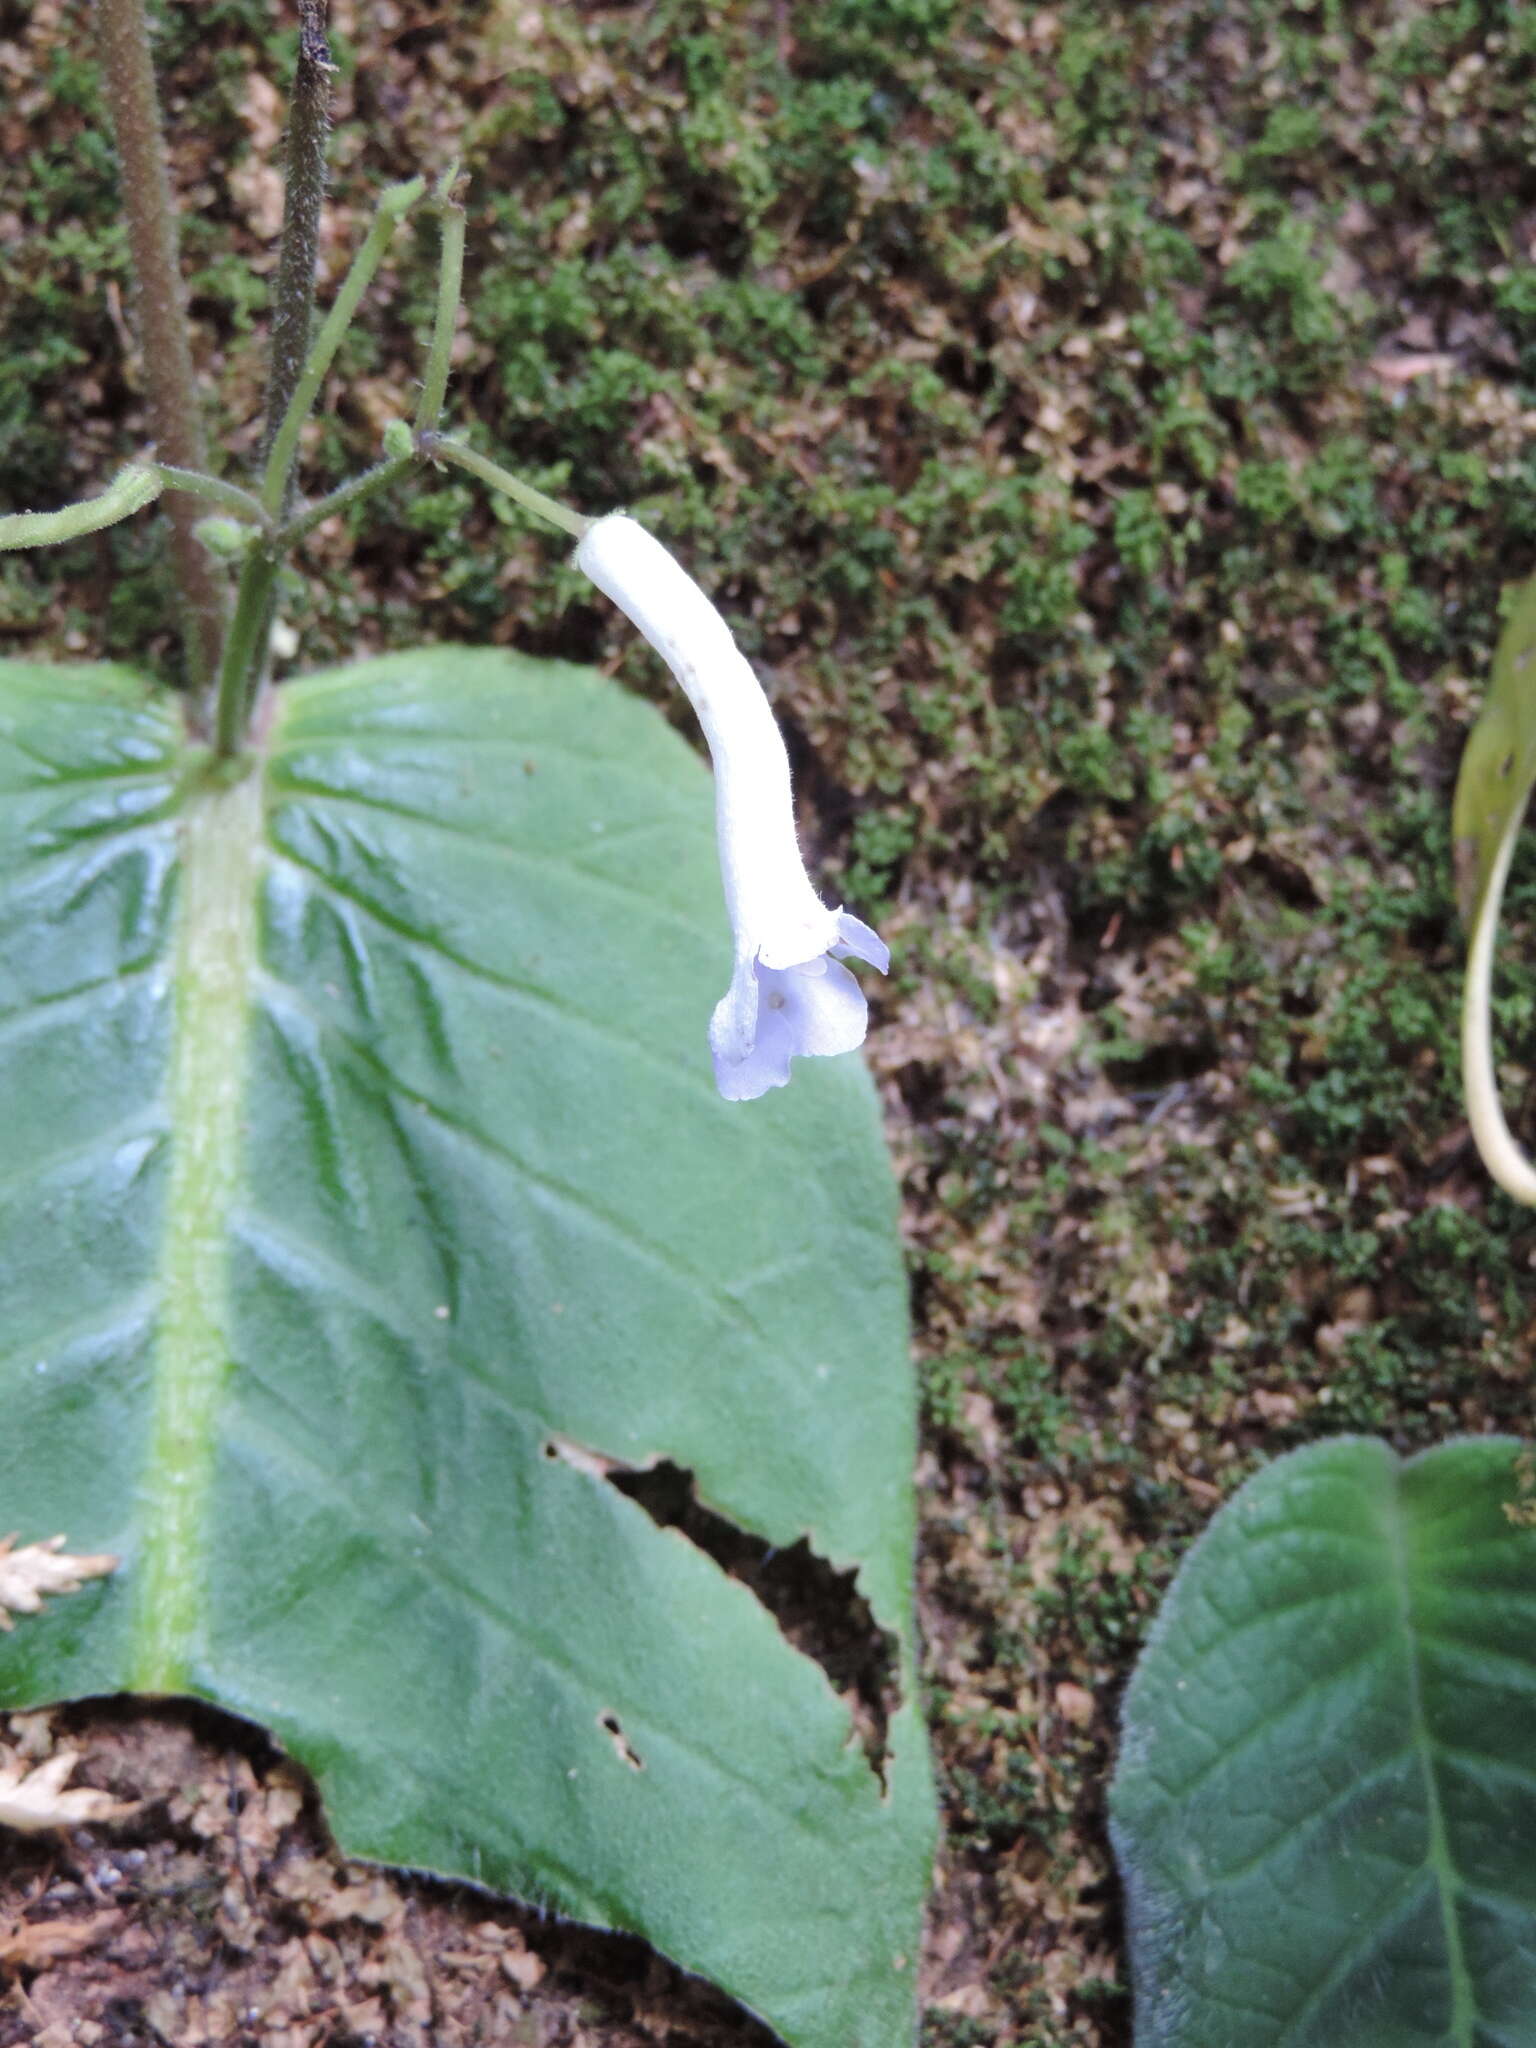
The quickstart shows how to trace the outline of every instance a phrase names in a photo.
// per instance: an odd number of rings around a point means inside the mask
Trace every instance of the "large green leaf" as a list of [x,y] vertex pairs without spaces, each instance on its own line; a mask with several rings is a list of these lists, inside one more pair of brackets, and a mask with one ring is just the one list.
[[1220,1512],[1175,1579],[1129,1691],[1111,1815],[1128,1898],[1139,2048],[1532,2048],[1536,2040],[1536,1530],[1530,1526],[1536,1467],[1511,1439],[1459,1440],[1404,1463],[1374,1440],[1337,1439],[1296,1452],[1262,1471]]
[[[894,2043],[908,2036],[932,1805],[911,1669],[912,1405],[892,1186],[872,1091],[857,1060],[801,1063],[791,1089],[754,1106],[723,1105],[713,1092],[704,1027],[730,967],[703,768],[654,712],[578,669],[444,649],[303,680],[281,693],[255,769],[221,784],[183,738],[176,710],[124,670],[0,667],[0,1086],[7,1140],[0,1190],[0,1525],[123,1556],[122,1570],[0,1637],[0,1704],[130,1688],[199,1694],[269,1726],[314,1772],[348,1852],[466,1875],[596,1923],[636,1930],[812,2048]],[[686,1467],[702,1504],[779,1547],[802,1538],[856,1582],[900,1652],[883,1787],[831,1682],[741,1582],[610,1482],[611,1465]]]

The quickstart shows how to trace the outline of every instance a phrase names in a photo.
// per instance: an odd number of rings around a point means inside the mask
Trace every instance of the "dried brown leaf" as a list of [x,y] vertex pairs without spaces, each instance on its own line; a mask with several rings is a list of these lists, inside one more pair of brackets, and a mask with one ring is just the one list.
[[62,1750],[30,1771],[23,1763],[0,1764],[0,1825],[26,1834],[87,1824],[115,1822],[137,1811],[136,1804],[116,1801],[109,1794],[90,1788],[62,1789],[80,1759],[77,1752]]
[[110,1909],[78,1919],[57,1919],[35,1922],[17,1921],[0,1927],[0,1966],[15,1969],[36,1969],[54,1961],[77,1956],[93,1948],[122,1925],[123,1914]]
[[14,1626],[13,1615],[37,1613],[48,1596],[78,1591],[86,1581],[112,1573],[120,1562],[114,1555],[74,1556],[63,1553],[64,1535],[15,1550],[15,1533],[0,1540],[0,1629],[10,1631]]

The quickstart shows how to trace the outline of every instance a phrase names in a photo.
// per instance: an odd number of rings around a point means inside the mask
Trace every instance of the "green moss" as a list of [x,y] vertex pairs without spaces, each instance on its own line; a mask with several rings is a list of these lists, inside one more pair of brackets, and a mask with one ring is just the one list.
[[994,2038],[990,2024],[961,2014],[931,2009],[924,2017],[921,2038],[922,2048],[987,2048]]

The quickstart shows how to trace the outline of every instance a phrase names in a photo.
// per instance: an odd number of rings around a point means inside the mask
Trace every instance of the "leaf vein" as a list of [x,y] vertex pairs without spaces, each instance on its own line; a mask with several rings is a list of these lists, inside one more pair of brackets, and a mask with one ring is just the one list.
[[[411,927],[352,886],[341,882],[285,848],[273,857],[301,871],[321,890],[363,914],[406,945],[418,947],[480,983],[567,1023],[575,1025],[648,1065],[662,1070],[674,1081],[692,1085],[699,1095],[712,1095],[701,1064],[670,1061],[586,1011],[578,1009],[537,984],[511,977],[468,958],[434,935]],[[266,969],[262,977],[298,1007],[304,1007],[315,1023],[328,1030],[338,1028],[308,1009],[292,983]]]
[[[525,845],[407,807],[385,804],[356,794],[344,795],[295,783],[292,788],[312,806],[323,803],[394,818],[436,834],[463,841],[483,851],[492,850],[521,865],[554,872],[596,892],[620,898],[627,903],[640,905],[653,920],[683,928],[691,938],[697,936],[696,926],[683,914],[658,901],[654,891],[631,885],[566,858],[539,851]],[[299,858],[281,841],[278,849],[292,858]],[[282,821],[280,811],[273,813],[273,825]],[[296,804],[302,816],[308,807]]]

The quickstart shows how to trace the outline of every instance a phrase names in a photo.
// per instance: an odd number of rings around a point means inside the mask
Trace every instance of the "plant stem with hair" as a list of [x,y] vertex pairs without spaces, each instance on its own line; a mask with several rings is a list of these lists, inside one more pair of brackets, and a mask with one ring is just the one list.
[[291,472],[298,458],[300,434],[337,352],[401,220],[425,192],[425,180],[420,177],[389,188],[381,195],[373,222],[301,368],[270,447],[260,494],[273,518],[280,518]]
[[[300,0],[301,30],[288,132],[283,230],[272,311],[271,348],[263,454],[269,456],[309,354],[321,214],[326,184],[326,146],[330,120],[332,66],[325,32],[326,0]],[[280,519],[290,512],[296,488],[296,463],[290,463],[280,504],[272,509]]]
[[434,433],[422,433],[417,435],[417,446],[423,456],[435,463],[449,463],[473,475],[545,522],[580,540],[595,522],[527,484],[503,467],[454,440]]
[[[261,489],[262,506],[276,527],[291,496],[292,475],[297,465],[301,432],[349,326],[401,220],[425,192],[425,180],[420,177],[384,191],[370,230],[292,385],[268,451]],[[265,669],[281,547],[274,536],[254,544],[246,557],[238,588],[235,616],[218,675],[214,717],[216,751],[223,757],[236,753],[242,743],[252,703]]]
[[415,423],[417,433],[434,431],[439,423],[451,369],[451,353],[462,290],[466,223],[463,210],[451,193],[458,174],[456,163],[439,181],[435,194],[441,236],[439,276],[434,325]]
[[[97,0],[105,86],[119,159],[145,384],[157,453],[176,469],[206,471],[208,456],[192,366],[178,253],[178,237],[143,0]],[[227,596],[223,581],[192,530],[202,513],[197,498],[171,490],[164,501],[170,525],[173,569],[180,599],[188,681],[200,686],[218,670]]]

